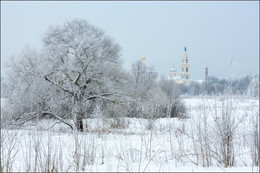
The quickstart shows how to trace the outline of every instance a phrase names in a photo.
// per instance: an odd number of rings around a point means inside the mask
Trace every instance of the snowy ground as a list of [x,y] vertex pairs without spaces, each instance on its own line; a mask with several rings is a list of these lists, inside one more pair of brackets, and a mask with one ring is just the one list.
[[[197,130],[198,125],[203,123],[206,117],[207,126],[209,130],[213,128],[222,109],[222,102],[221,98],[212,99],[184,99],[188,110],[188,114],[190,118],[182,120],[175,118],[163,118],[153,121],[144,119],[128,118],[122,118],[118,120],[96,118],[85,120],[88,128],[87,132],[81,133],[71,131],[66,125],[60,124],[53,125],[55,120],[42,120],[32,126],[27,126],[19,130],[15,129],[10,130],[4,129],[1,130],[1,150],[2,156],[1,161],[3,166],[11,168],[10,171],[60,171],[64,172],[79,171],[111,171],[130,172],[135,171],[140,172],[147,172],[151,171],[160,172],[183,172],[192,171],[207,172],[211,171],[218,172],[259,172],[259,167],[252,167],[252,159],[250,153],[250,141],[251,119],[259,115],[259,100],[238,99],[232,100],[232,115],[238,123],[236,130],[235,147],[235,166],[230,168],[224,168],[224,165],[219,163],[213,159],[211,167],[203,167],[202,159],[194,155],[194,153],[200,153],[199,149],[196,150],[197,142],[193,142],[198,138]],[[209,141],[216,142],[213,132],[212,137]]]

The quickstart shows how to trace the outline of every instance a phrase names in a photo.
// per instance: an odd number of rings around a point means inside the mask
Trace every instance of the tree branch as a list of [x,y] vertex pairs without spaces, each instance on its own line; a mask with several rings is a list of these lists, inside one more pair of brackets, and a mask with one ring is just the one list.
[[45,76],[45,79],[54,85],[55,85],[61,89],[65,92],[70,93],[68,94],[74,95],[74,93],[70,91],[69,90],[64,88],[58,84],[55,83],[49,79],[47,78],[49,77]]
[[50,115],[54,117],[59,120],[61,120],[59,121],[67,125],[72,129],[73,129],[73,126],[70,124],[64,121],[63,118],[62,118],[59,116],[50,112],[44,111],[40,113],[34,112],[25,114],[27,115],[27,118],[24,119],[27,119],[22,122],[17,124],[13,124],[13,125],[17,125],[20,126],[29,121],[34,119],[38,117],[39,118],[46,115]]

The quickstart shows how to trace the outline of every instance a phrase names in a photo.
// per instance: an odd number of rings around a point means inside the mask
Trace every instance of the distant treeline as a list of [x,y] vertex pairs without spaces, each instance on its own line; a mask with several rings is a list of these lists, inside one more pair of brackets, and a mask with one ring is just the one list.
[[225,89],[230,89],[233,94],[236,95],[244,95],[252,97],[258,97],[259,95],[259,75],[252,76],[250,77],[249,75],[240,79],[228,80],[224,79],[220,79],[214,76],[209,76],[207,80],[201,83],[194,81],[193,81],[188,85],[181,84],[180,90],[182,95],[190,95],[194,96],[203,95],[221,95],[227,90]]

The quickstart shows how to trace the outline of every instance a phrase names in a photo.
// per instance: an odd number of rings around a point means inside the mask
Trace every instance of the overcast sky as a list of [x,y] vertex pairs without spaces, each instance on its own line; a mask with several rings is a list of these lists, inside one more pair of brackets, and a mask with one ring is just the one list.
[[231,73],[234,78],[243,77],[251,73],[254,75],[259,74],[259,2],[255,1],[247,2],[236,1],[228,2],[191,2],[187,1],[183,2],[176,2],[172,1],[160,2],[149,1],[139,2],[135,1],[123,2],[89,2],[85,1],[75,2],[69,1],[53,2],[49,1],[43,2],[11,2],[1,2],[1,58],[2,62],[10,57],[10,55],[17,54],[27,45],[38,48],[41,47],[41,39],[47,29],[51,25],[62,24],[65,22],[76,18],[81,19],[86,19],[92,24],[101,28],[122,46],[122,57],[125,69],[130,69],[132,63],[145,56],[147,65],[152,65],[160,75],[168,76],[172,64],[175,64],[178,73],[180,73],[184,46],[187,45],[187,50],[190,56],[191,78],[197,80],[204,78],[205,68],[207,65],[209,69],[209,75],[213,75],[221,78],[225,78],[229,70],[231,57],[233,57],[233,62]]

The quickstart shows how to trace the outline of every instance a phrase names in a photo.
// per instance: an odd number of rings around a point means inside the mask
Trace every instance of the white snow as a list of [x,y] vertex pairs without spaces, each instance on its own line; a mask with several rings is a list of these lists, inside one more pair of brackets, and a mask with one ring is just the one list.
[[[188,109],[188,113],[190,118],[182,120],[175,118],[161,118],[154,121],[145,119],[129,118],[121,118],[119,128],[114,128],[115,120],[111,119],[88,119],[83,122],[88,126],[87,132],[80,133],[72,131],[66,125],[60,124],[53,125],[57,120],[40,120],[34,127],[29,123],[23,128],[18,130],[2,129],[1,134],[1,145],[3,143],[2,156],[8,155],[9,148],[13,146],[9,161],[13,161],[11,171],[56,171],[69,172],[80,171],[84,172],[93,171],[99,171],[103,172],[108,171],[127,172],[131,171],[144,172],[212,172],[259,172],[259,167],[252,167],[252,160],[250,156],[250,149],[246,143],[244,147],[234,147],[239,155],[235,156],[236,163],[234,167],[227,168],[213,160],[213,165],[209,167],[202,167],[200,162],[197,167],[195,156],[187,156],[194,151],[194,147],[192,141],[185,133],[189,134],[196,131],[194,124],[200,121],[201,117],[206,113],[209,123],[209,128],[214,121],[214,116],[219,114],[214,114],[216,110],[220,111],[222,103],[221,98],[209,99],[193,98],[184,100]],[[234,115],[237,119],[244,118],[237,130],[238,140],[246,142],[248,131],[251,128],[250,123],[250,119],[257,114],[259,115],[259,100],[235,99],[233,101]]]

